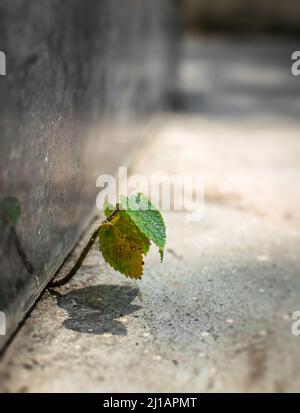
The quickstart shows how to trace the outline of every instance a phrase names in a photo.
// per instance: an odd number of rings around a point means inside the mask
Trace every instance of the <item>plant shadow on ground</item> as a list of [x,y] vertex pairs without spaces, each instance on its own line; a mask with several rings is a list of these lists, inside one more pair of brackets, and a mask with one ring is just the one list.
[[96,334],[112,333],[114,335],[127,335],[127,330],[120,320],[116,319],[133,313],[140,309],[141,307],[132,303],[138,295],[139,289],[128,286],[108,285],[100,285],[98,286],[92,286],[74,290],[66,294],[62,295],[56,293],[57,297],[57,302],[60,307],[68,311],[69,318],[63,323],[66,328],[83,333]]

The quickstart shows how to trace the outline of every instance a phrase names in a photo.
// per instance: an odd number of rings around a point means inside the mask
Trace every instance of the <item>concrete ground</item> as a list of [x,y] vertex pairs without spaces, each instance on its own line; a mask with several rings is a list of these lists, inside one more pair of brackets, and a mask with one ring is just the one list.
[[[1,391],[36,392],[45,391],[144,392],[181,391],[300,391],[300,337],[291,334],[292,313],[300,309],[300,216],[299,212],[300,190],[300,131],[299,108],[300,80],[292,77],[284,57],[291,43],[275,45],[267,42],[239,45],[216,41],[201,44],[191,42],[185,46],[183,63],[180,67],[176,104],[183,113],[161,117],[136,155],[132,167],[132,173],[155,174],[201,174],[205,181],[205,215],[200,222],[187,223],[184,212],[164,213],[169,233],[165,261],[161,265],[155,247],[146,260],[143,280],[137,282],[128,280],[108,267],[95,246],[73,280],[67,286],[45,292],[3,356],[0,368]],[[189,89],[193,83],[197,86],[197,102],[191,100]],[[214,63],[223,54],[223,69]],[[245,54],[252,66],[245,72]],[[232,61],[236,62],[229,71],[224,69]]]

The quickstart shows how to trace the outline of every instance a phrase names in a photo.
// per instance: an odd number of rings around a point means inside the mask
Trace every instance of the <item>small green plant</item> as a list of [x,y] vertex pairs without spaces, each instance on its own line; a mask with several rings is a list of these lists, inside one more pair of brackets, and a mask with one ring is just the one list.
[[143,272],[143,257],[146,256],[149,250],[151,241],[159,248],[160,257],[162,262],[166,238],[166,228],[161,213],[153,205],[142,193],[128,197],[122,196],[120,203],[114,207],[106,203],[104,210],[107,219],[101,226],[99,232],[99,247],[106,262],[112,266],[112,267],[126,276],[137,279],[141,279]]
[[16,225],[18,221],[21,214],[21,206],[19,201],[16,197],[10,196],[0,200],[0,221],[1,225],[4,225],[9,226]]
[[99,241],[99,248],[106,262],[113,268],[128,277],[135,279],[141,279],[143,274],[144,256],[146,256],[150,248],[151,241],[158,247],[160,255],[161,261],[163,260],[164,251],[166,240],[166,229],[164,221],[160,212],[141,192],[130,197],[122,196],[119,203],[115,206],[105,203],[104,208],[105,220],[94,232],[71,271],[63,278],[52,281],[51,287],[61,286],[71,279],[77,272],[92,246],[97,238]]

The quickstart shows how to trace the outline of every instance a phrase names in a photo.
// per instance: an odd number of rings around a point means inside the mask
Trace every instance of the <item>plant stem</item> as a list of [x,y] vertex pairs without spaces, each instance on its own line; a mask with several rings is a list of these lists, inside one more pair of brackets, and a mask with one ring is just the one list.
[[63,277],[56,280],[55,279],[53,280],[49,283],[49,287],[52,288],[61,286],[65,284],[72,279],[80,268],[84,260],[95,242],[102,224],[106,222],[110,222],[115,215],[119,209],[118,206],[112,213],[109,217],[107,217],[105,221],[101,223],[101,225],[94,231],[89,240],[87,244],[80,255],[75,264],[69,272]]
[[65,284],[73,278],[81,266],[88,253],[95,242],[99,232],[101,225],[93,232],[87,244],[80,255],[76,262],[70,271],[63,277],[59,279],[55,280],[54,280],[48,285],[52,288],[61,286]]

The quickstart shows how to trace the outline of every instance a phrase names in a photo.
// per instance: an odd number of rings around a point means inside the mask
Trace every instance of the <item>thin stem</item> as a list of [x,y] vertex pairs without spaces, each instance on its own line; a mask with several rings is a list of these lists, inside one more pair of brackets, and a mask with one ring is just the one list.
[[49,285],[49,287],[57,287],[61,286],[65,284],[72,279],[80,268],[91,248],[95,242],[99,232],[101,225],[93,232],[87,244],[80,255],[75,264],[69,272],[63,277],[59,279],[55,280],[52,281]]
[[107,217],[105,221],[101,223],[101,225],[94,231],[89,240],[87,244],[80,255],[75,264],[69,272],[63,277],[56,280],[54,279],[49,285],[50,288],[58,287],[63,285],[65,284],[72,279],[80,268],[91,248],[95,242],[101,227],[105,222],[110,222],[115,215],[119,209],[118,206],[112,213],[109,217]]

